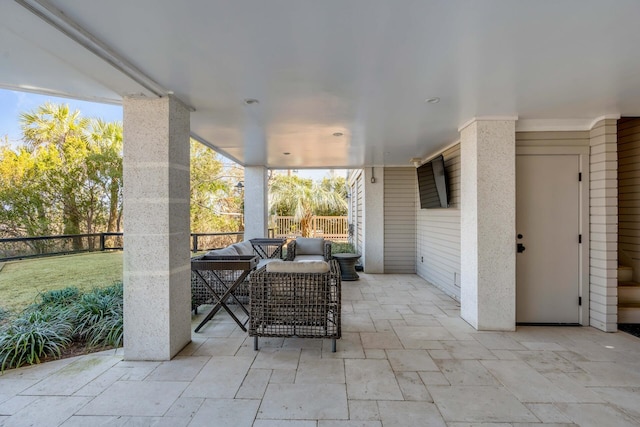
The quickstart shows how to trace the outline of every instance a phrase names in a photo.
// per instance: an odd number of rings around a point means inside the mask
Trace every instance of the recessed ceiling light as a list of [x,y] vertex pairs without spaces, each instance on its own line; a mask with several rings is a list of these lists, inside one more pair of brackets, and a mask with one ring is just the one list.
[[289,155],[292,153],[288,152],[283,152],[283,154],[288,156]]
[[440,98],[438,97],[433,97],[425,100],[426,103],[435,104],[439,103],[440,102]]
[[332,135],[335,137],[340,137],[344,135],[342,132],[334,132]]
[[259,100],[257,99],[251,98],[247,98],[243,100],[246,105],[251,105],[258,104],[259,102]]

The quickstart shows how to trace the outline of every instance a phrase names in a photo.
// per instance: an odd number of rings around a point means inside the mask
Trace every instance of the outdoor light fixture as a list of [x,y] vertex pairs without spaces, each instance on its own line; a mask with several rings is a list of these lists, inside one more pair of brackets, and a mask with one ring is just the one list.
[[415,158],[411,158],[410,162],[416,167],[418,167],[422,164],[422,160],[423,159],[414,157]]
[[242,191],[244,187],[244,185],[242,181],[239,181],[236,185],[235,187],[237,191]]

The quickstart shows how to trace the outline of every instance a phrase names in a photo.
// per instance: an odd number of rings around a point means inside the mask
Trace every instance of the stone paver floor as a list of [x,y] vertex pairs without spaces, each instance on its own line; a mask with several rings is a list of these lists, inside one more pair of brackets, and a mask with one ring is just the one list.
[[6,372],[0,379],[0,426],[252,426],[261,427],[476,426],[640,426],[640,340],[625,333],[604,333],[589,327],[519,327],[516,332],[477,332],[459,317],[459,304],[415,275],[362,275],[360,281],[343,283],[343,338],[338,341],[338,353],[332,353],[330,340],[296,339],[260,339],[260,352],[253,352],[253,340],[240,330],[225,313],[217,315],[174,360],[166,362],[131,362],[122,360],[122,351],[111,351],[62,360]]

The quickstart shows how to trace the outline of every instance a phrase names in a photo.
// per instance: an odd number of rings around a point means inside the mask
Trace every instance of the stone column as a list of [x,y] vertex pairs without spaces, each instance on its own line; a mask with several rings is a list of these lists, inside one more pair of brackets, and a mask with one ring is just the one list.
[[124,220],[124,356],[126,360],[169,360],[191,341],[190,288],[190,258],[189,247],[190,225],[190,154],[189,143],[190,121],[188,108],[172,96],[164,98],[139,98],[129,97],[124,99],[124,147],[123,166],[124,192],[123,196]]
[[461,135],[461,316],[477,330],[515,331],[515,260],[515,119],[475,119],[460,129]]
[[244,216],[245,230],[244,239],[258,238],[267,237],[268,227],[268,174],[267,168],[260,166],[247,166],[244,170]]
[[384,273],[384,168],[381,167],[377,168],[364,168],[364,190],[363,229],[363,249],[362,264],[366,273]]

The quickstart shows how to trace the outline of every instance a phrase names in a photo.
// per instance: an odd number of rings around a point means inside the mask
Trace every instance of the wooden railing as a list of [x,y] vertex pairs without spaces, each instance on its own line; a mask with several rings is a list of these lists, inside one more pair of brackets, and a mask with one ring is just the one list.
[[[336,241],[348,241],[348,220],[346,216],[314,216],[312,222],[312,230],[311,237],[323,237],[326,239]],[[276,216],[271,218],[271,222],[275,225],[274,237],[294,238],[302,235],[299,222],[294,220],[292,216]]]

